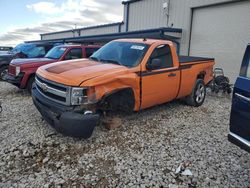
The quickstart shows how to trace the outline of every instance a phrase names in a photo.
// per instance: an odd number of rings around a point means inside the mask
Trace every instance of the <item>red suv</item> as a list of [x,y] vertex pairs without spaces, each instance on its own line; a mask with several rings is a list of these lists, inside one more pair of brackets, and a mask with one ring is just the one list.
[[70,60],[82,58],[87,58],[89,57],[96,51],[100,48],[100,46],[92,45],[86,45],[88,46],[80,45],[60,45],[53,48],[48,52],[44,58],[22,59],[16,59],[12,60],[9,66],[8,74],[4,76],[4,80],[16,86],[21,89],[27,89],[30,93],[35,78],[35,74],[37,69],[41,66],[48,64],[66,60]]

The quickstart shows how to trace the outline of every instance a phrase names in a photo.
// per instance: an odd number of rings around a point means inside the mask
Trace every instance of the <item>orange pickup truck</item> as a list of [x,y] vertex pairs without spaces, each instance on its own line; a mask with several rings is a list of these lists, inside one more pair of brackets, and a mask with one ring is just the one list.
[[197,107],[203,104],[206,94],[206,85],[213,79],[213,71],[214,59],[206,58],[182,56],[178,57],[176,51],[174,44],[170,41],[147,39],[120,39],[108,43],[96,52],[88,59],[74,60],[70,63],[66,62],[62,62],[46,65],[39,68],[36,75],[36,83],[33,87],[32,92],[33,102],[46,121],[58,131],[66,135],[77,137],[86,138],[90,137],[100,118],[100,112],[113,110],[126,112],[137,111],[177,99],[184,99],[188,105]]

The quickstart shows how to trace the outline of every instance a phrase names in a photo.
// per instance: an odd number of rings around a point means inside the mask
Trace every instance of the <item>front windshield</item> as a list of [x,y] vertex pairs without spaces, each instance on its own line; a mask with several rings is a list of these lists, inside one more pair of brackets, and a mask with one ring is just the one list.
[[24,43],[17,45],[12,51],[11,49],[11,53],[15,54],[20,53],[22,53],[29,58],[44,57],[45,53],[45,48],[43,46],[39,46],[35,44]]
[[47,53],[45,57],[47,58],[54,59],[60,59],[62,55],[63,55],[66,50],[66,48],[64,47],[55,47],[53,48]]
[[100,49],[91,56],[90,59],[106,63],[112,63],[122,65],[128,67],[133,67],[139,64],[144,55],[148,48],[148,45],[140,43],[124,42],[114,41],[107,44]]

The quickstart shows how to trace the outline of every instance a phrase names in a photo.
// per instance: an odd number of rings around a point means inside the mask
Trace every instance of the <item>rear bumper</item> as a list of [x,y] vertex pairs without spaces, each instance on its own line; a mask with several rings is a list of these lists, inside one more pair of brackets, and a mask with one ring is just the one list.
[[234,144],[245,150],[250,153],[250,141],[247,140],[231,132],[228,134],[228,140]]
[[12,84],[20,88],[22,79],[24,75],[25,74],[20,73],[18,76],[10,75],[11,74],[6,74],[3,78],[3,80]]
[[80,138],[89,138],[92,134],[93,131],[95,127],[99,122],[100,117],[96,114],[86,114],[74,112],[74,108],[72,107],[64,106],[60,104],[54,102],[46,98],[37,91],[36,87],[33,87],[32,91],[32,95],[33,101],[35,105],[47,123],[48,123],[59,132],[63,134],[63,135],[75,137]]

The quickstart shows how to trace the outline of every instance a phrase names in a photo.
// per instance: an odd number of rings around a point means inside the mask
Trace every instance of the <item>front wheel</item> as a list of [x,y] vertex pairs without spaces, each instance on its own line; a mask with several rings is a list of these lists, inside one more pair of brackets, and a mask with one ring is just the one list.
[[3,77],[8,74],[8,66],[7,65],[5,66],[0,67],[0,80],[3,80]]
[[204,102],[206,95],[206,87],[203,80],[202,79],[198,79],[195,84],[195,86],[191,94],[187,97],[186,98],[185,100],[188,105],[192,106],[197,107],[201,106]]
[[35,82],[35,77],[33,76],[32,75],[28,81],[27,86],[28,93],[29,92],[31,94],[32,87]]

